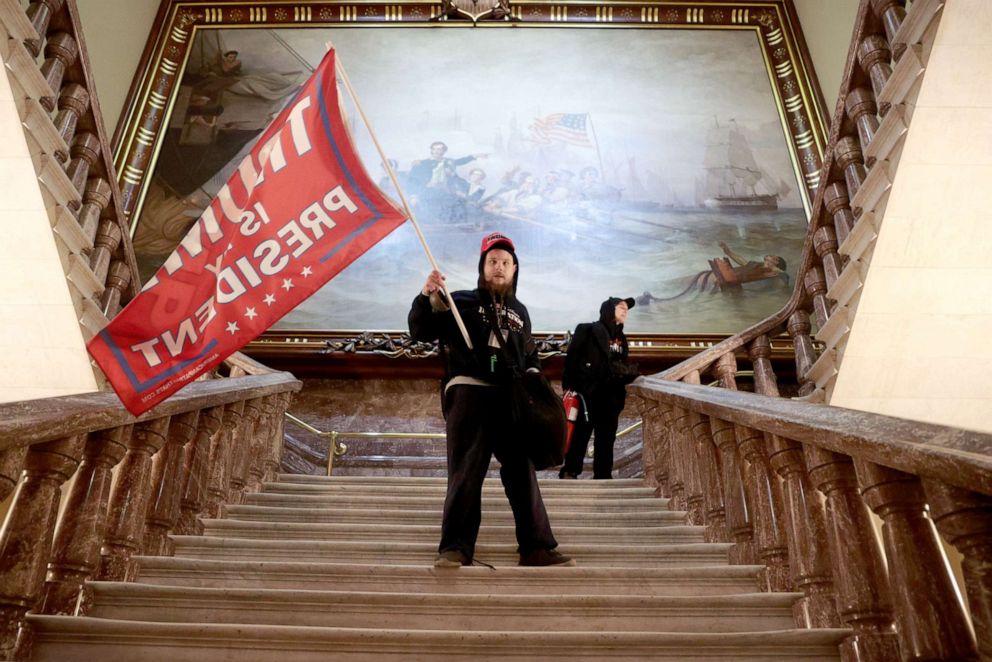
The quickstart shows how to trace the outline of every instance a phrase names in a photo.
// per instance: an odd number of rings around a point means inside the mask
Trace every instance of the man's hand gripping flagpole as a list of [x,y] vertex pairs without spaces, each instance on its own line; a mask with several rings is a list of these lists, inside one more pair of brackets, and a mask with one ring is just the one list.
[[[398,193],[405,212],[413,226],[433,270],[440,272],[440,269],[428,245],[413,211],[399,183],[398,179],[390,162],[380,145],[378,140],[345,71],[340,58],[336,58],[335,63],[338,75],[352,99],[365,126],[368,131],[392,184]],[[467,346],[470,350],[474,348],[463,321],[452,297],[447,288],[443,288],[442,292],[446,299]],[[331,42],[327,42],[326,47],[330,51],[333,47]]]

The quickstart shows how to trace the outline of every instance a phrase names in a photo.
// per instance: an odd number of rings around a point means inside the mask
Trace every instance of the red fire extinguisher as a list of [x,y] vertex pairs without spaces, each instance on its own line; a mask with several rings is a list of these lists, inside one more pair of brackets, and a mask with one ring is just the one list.
[[567,435],[565,447],[566,453],[570,447],[571,440],[575,423],[578,419],[580,410],[583,404],[581,395],[573,391],[569,390],[564,392],[563,397],[563,405],[566,413],[567,425]]

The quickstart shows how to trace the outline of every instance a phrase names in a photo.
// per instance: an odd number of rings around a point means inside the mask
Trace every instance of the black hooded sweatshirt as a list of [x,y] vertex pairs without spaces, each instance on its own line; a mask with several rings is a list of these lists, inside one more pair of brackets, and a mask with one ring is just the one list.
[[[456,376],[471,377],[493,385],[507,384],[514,371],[525,372],[528,368],[541,369],[536,346],[531,334],[531,323],[527,309],[515,296],[519,273],[519,264],[514,253],[514,261],[517,266],[511,293],[500,300],[501,310],[497,316],[499,327],[510,331],[506,336],[506,343],[510,356],[509,363],[501,349],[490,345],[491,331],[490,318],[493,314],[492,295],[483,285],[482,273],[485,254],[481,254],[479,262],[479,285],[476,289],[452,292],[452,296],[463,320],[474,348],[470,352],[450,311],[434,311],[428,296],[420,294],[414,299],[408,318],[408,326],[412,339],[422,342],[439,341],[439,350],[445,365],[444,384]],[[506,248],[500,244],[493,248]]]
[[601,304],[599,321],[579,324],[575,330],[567,351],[562,383],[563,389],[577,391],[587,400],[604,402],[622,409],[625,399],[625,384],[630,380],[617,376],[624,373],[613,365],[627,363],[629,347],[622,325],[615,322],[615,308],[623,299],[611,297]]

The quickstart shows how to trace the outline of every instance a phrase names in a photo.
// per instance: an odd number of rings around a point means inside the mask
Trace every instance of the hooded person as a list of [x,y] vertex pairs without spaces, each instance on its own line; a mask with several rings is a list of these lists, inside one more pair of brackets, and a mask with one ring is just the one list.
[[593,479],[612,479],[614,445],[620,415],[625,403],[626,385],[637,377],[636,366],[628,362],[629,346],[623,328],[629,310],[635,306],[634,298],[610,297],[601,304],[599,318],[596,322],[578,324],[568,347],[562,381],[563,389],[577,394],[582,404],[559,477],[566,479],[575,479],[582,473],[585,454],[591,435],[594,440]]
[[[472,564],[481,518],[481,490],[493,455],[500,462],[500,477],[514,516],[520,566],[575,565],[573,560],[558,552],[532,462],[521,445],[514,443],[509,386],[514,372],[541,371],[527,309],[515,296],[519,275],[519,263],[513,242],[505,234],[493,232],[482,239],[479,258],[479,277],[476,289],[451,292],[473,347],[469,348],[442,294],[445,276],[433,270],[412,304],[407,321],[412,339],[422,342],[437,342],[444,366],[442,385],[442,409],[446,423],[448,477],[440,541],[434,567],[458,567]],[[508,351],[502,351],[495,331],[501,333]]]

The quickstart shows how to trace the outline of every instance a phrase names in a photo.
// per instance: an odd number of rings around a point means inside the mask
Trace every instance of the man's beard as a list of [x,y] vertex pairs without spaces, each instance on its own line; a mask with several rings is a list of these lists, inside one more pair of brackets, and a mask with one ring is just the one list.
[[486,281],[485,284],[486,288],[494,295],[499,297],[506,298],[512,295],[513,285],[512,280],[501,283],[495,283],[491,281]]

